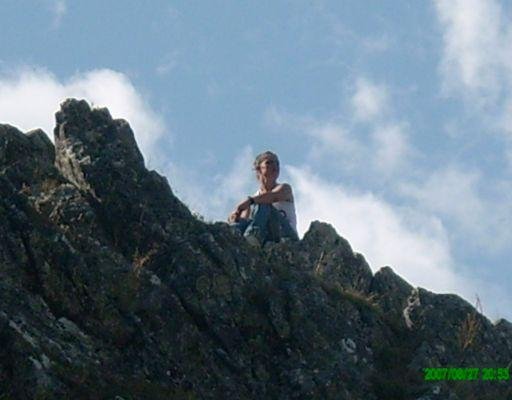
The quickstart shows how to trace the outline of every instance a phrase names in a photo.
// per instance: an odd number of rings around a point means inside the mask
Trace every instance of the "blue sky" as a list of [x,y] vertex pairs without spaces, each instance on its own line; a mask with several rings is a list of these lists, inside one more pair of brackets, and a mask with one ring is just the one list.
[[299,234],[303,234],[314,219],[330,222],[369,262],[374,271],[387,264],[413,284],[438,292],[456,292],[474,304],[478,294],[487,317],[512,319],[511,273],[512,167],[512,10],[509,3],[494,0],[376,1],[153,1],[148,4],[135,1],[0,0],[0,119],[25,131],[40,126],[52,137],[53,115],[65,97],[84,97],[96,106],[108,106],[114,116],[130,121],[149,167],[167,176],[175,193],[193,209],[210,221],[224,219],[238,201],[258,188],[250,168],[254,155],[269,148],[279,154],[282,163],[281,180],[292,184],[296,200]]

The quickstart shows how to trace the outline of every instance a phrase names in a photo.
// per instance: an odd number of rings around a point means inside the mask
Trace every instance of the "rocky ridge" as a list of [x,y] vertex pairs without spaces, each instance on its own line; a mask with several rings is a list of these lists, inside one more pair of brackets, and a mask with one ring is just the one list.
[[174,195],[166,179],[154,171],[148,171],[127,121],[112,119],[107,109],[92,109],[85,101],[65,100],[56,116],[55,146],[41,130],[24,133],[9,125],[0,125],[0,377],[0,399],[366,399],[433,399],[512,399],[511,381],[424,381],[424,367],[509,367],[512,359],[512,324],[504,319],[493,324],[459,296],[435,294],[409,285],[386,266],[373,275],[366,261],[329,224],[313,222],[301,242],[282,242],[254,249],[222,222],[208,224],[196,219]]

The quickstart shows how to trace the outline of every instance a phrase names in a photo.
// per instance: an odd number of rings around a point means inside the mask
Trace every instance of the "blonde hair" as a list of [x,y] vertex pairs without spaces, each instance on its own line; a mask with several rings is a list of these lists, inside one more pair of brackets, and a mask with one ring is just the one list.
[[280,169],[280,168],[278,156],[274,153],[270,151],[265,151],[265,152],[258,154],[255,159],[253,163],[253,167],[256,173],[257,178],[259,175],[259,167],[262,161],[266,159],[271,159],[275,161],[276,163],[278,173]]

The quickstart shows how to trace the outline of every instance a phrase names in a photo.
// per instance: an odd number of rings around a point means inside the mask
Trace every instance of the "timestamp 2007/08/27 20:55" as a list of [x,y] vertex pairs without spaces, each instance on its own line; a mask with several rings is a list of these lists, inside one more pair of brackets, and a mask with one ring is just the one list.
[[450,380],[465,380],[470,381],[474,380],[491,381],[505,381],[510,379],[510,373],[509,368],[464,368],[451,367],[447,368],[423,368],[424,381]]

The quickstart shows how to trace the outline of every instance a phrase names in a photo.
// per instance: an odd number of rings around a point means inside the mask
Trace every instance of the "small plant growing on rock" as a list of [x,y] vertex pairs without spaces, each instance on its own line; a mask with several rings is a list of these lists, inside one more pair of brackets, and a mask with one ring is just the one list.
[[459,329],[458,340],[459,338],[459,344],[461,351],[464,351],[475,344],[477,335],[480,329],[480,322],[478,318],[478,313],[482,314],[482,308],[480,300],[477,295],[475,310],[467,314],[466,318],[463,322]]
[[332,282],[321,280],[317,277],[313,275],[317,280],[324,291],[332,296],[334,296],[344,300],[346,300],[358,307],[370,310],[376,312],[381,310],[376,302],[376,298],[375,294],[367,294],[362,291],[352,287],[343,287],[337,282]]
[[378,305],[376,302],[376,294],[367,294],[357,289],[349,287],[342,290],[342,296],[353,303],[366,307],[375,311],[378,309]]
[[151,258],[151,257],[157,253],[157,249],[156,248],[152,248],[151,250],[144,254],[140,254],[138,248],[137,248],[134,255],[133,259],[132,264],[134,271],[138,273],[141,269]]

